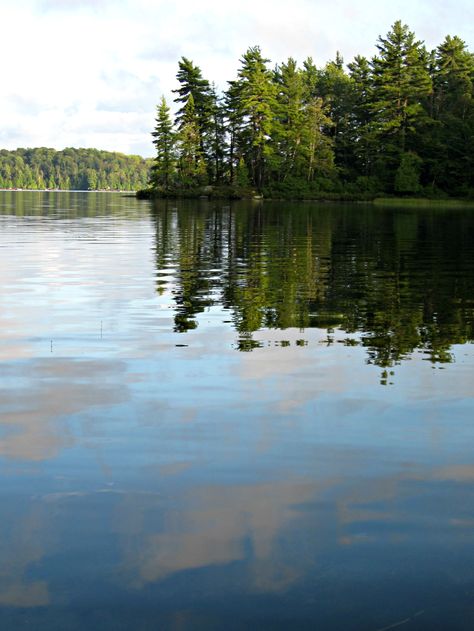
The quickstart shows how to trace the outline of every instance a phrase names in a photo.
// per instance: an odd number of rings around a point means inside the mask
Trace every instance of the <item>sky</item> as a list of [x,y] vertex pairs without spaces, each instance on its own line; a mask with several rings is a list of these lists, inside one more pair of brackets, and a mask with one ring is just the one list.
[[46,146],[60,149],[67,147],[88,147],[149,156],[153,155],[151,136],[158,102],[162,94],[171,102],[179,58],[186,56],[201,68],[204,77],[223,89],[227,81],[235,77],[241,56],[249,46],[259,45],[274,65],[292,56],[300,62],[311,55],[318,66],[333,58],[339,49],[348,64],[355,54],[374,55],[377,38],[386,34],[397,19],[402,19],[430,49],[439,45],[447,34],[459,35],[474,52],[474,3],[470,0],[401,0],[388,3],[377,0],[292,0],[240,0],[234,3],[223,0],[181,0],[176,4],[165,0],[0,0],[0,57],[2,61],[2,80],[0,86],[0,149]]

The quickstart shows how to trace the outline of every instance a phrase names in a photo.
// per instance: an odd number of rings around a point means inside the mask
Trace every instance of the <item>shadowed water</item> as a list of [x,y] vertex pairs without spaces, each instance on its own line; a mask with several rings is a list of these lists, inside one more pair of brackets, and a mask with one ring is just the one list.
[[0,192],[0,629],[46,631],[97,631],[175,629],[332,629],[379,631],[383,629],[472,629],[474,622],[474,210],[274,203],[144,202],[116,194]]

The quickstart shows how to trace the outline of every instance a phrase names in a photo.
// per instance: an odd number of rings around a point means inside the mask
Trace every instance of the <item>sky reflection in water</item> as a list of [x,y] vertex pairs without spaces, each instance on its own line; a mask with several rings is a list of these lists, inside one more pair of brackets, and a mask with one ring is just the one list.
[[0,198],[0,462],[1,490],[0,551],[0,622],[3,629],[299,628],[380,629],[398,623],[413,629],[472,629],[473,558],[473,352],[474,218],[472,211],[408,210],[280,204],[260,206],[173,202],[152,205],[116,195],[82,194],[1,193]]

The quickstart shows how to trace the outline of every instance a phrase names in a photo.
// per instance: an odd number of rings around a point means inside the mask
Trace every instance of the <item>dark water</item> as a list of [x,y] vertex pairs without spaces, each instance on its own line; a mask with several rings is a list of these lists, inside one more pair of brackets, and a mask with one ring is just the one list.
[[112,194],[0,193],[0,629],[33,631],[188,629],[470,629],[474,626],[474,211],[325,205],[189,203],[151,204]]

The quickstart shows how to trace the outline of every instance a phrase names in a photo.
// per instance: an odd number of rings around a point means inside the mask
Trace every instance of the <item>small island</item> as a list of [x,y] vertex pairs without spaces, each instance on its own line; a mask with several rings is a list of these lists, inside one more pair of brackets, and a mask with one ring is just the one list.
[[383,197],[444,199],[451,198],[472,199],[474,195],[474,56],[458,36],[448,36],[435,50],[429,51],[407,26],[397,20],[385,37],[378,37],[377,54],[370,59],[358,55],[346,67],[340,54],[320,68],[309,56],[300,68],[293,57],[272,67],[258,46],[249,48],[241,58],[237,75],[222,94],[202,74],[201,69],[186,57],[181,57],[177,74],[178,88],[174,90],[177,109],[174,119],[164,95],[157,107],[156,125],[152,133],[156,151],[148,187],[137,191],[138,198],[169,197],[203,197],[294,199],[367,200]]

